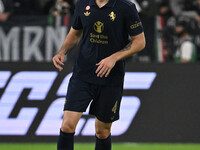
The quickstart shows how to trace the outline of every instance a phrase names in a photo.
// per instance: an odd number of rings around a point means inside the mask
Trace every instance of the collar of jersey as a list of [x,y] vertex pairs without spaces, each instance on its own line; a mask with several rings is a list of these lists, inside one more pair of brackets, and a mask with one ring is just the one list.
[[[114,7],[117,0],[109,0],[109,2],[104,6],[102,7]],[[89,5],[92,6],[97,6],[95,2],[95,0],[90,0]]]

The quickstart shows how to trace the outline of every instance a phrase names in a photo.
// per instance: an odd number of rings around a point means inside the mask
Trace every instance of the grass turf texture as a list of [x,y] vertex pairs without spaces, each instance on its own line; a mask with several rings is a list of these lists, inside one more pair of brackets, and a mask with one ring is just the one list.
[[[133,143],[113,143],[112,148],[112,150],[200,150],[200,144],[159,144],[155,143],[151,144],[147,144],[139,143],[141,144]],[[49,143],[18,143],[0,143],[0,150],[56,150],[56,142],[55,144]],[[75,146],[75,150],[94,150],[94,144],[83,143],[85,144],[76,143]]]

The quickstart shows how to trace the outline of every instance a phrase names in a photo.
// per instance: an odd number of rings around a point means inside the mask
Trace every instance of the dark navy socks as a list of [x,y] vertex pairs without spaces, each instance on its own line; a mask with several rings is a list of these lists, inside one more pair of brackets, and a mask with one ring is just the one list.
[[111,135],[110,135],[105,139],[99,139],[96,135],[96,141],[95,150],[111,150]]
[[57,150],[74,150],[74,133],[65,133],[60,130],[60,135],[58,139],[57,146]]
[[[57,146],[57,150],[74,150],[74,133],[65,133],[60,130],[60,135],[58,139]],[[110,135],[105,139],[99,139],[96,135],[96,141],[95,150],[111,150],[111,135]]]

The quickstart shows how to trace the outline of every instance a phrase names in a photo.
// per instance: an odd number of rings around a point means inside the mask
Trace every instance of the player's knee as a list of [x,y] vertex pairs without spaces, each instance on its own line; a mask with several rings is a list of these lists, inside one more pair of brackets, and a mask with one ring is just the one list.
[[72,123],[63,121],[61,128],[62,131],[66,133],[74,133],[75,131],[75,127]]
[[96,129],[96,136],[100,139],[106,139],[110,134],[110,128],[106,128],[108,129]]

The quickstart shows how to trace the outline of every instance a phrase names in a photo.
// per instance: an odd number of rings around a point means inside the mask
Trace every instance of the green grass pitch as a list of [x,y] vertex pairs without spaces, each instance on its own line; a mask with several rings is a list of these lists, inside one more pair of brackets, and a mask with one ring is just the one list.
[[[151,143],[147,144],[141,143],[113,143],[112,150],[200,150],[200,144],[163,144]],[[0,143],[0,150],[56,150],[56,143],[16,143]],[[94,144],[84,143],[76,143],[75,146],[75,150],[94,150]]]

